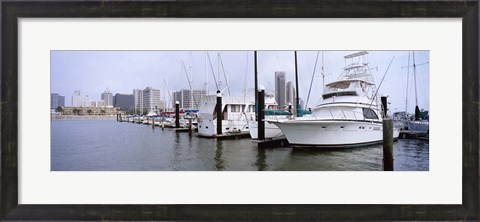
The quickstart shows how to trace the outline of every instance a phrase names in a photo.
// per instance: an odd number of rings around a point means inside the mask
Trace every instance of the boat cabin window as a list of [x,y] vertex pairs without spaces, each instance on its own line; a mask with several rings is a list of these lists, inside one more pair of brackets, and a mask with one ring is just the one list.
[[323,97],[323,99],[325,99],[335,96],[357,96],[357,93],[352,91],[348,91],[346,92],[340,92],[325,94],[321,97]]
[[241,105],[231,105],[231,112],[241,112]]
[[351,83],[354,83],[352,82],[348,82],[344,81],[346,82],[340,82],[332,83],[328,85],[327,84],[327,88],[336,89],[345,89],[349,88]]
[[363,112],[364,118],[369,119],[378,119],[378,117],[376,113],[371,109],[366,108],[362,108],[363,110]]

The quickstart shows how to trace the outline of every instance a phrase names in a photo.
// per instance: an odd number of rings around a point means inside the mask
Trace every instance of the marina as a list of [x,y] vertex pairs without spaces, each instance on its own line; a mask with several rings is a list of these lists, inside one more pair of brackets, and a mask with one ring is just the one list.
[[[347,149],[323,150],[300,149],[289,147],[275,146],[267,148],[260,148],[248,138],[229,140],[221,140],[197,137],[194,132],[191,136],[187,133],[176,133],[174,129],[155,127],[125,122],[118,122],[114,120],[57,120],[51,122],[52,130],[51,167],[52,171],[382,171],[382,144]],[[427,141],[408,139],[400,139],[394,143],[394,171],[429,171],[429,146]]]
[[[243,84],[234,83],[235,90],[231,90],[228,75],[221,56],[217,54],[217,73],[214,69],[209,52],[204,51],[205,82],[202,89],[195,89],[192,85],[194,79],[191,52],[188,65],[181,59],[180,89],[171,94],[165,78],[163,100],[158,88],[148,86],[144,89],[133,89],[133,94],[112,94],[108,87],[101,95],[101,100],[95,101],[75,90],[69,107],[52,104],[51,123],[52,135],[51,170],[57,171],[279,171],[429,171],[429,111],[420,110],[417,92],[417,65],[423,65],[415,62],[415,52],[411,52],[414,64],[410,67],[410,52],[376,52],[384,55],[370,61],[370,53],[366,51],[328,52],[335,60],[326,71],[324,62],[325,52],[321,53],[321,71],[316,72],[320,51],[316,51],[316,58],[309,84],[299,84],[299,66],[304,76],[309,67],[307,54],[315,55],[310,51],[303,52],[303,64],[299,64],[296,51],[292,51],[294,56],[292,81],[285,84],[287,76],[285,71],[274,71],[275,90],[267,89],[258,81],[269,79],[258,74],[265,72],[257,70],[257,51],[253,51],[253,70],[249,73],[249,52],[246,52],[246,65]],[[405,58],[408,53],[406,92],[398,92],[394,89],[384,89],[383,83],[397,54]],[[415,89],[415,115],[407,112],[411,89]],[[405,93],[405,112],[398,111],[399,95]],[[208,74],[212,75],[216,93],[212,94],[208,87]],[[253,75],[254,89],[247,89],[248,75]],[[412,66],[414,87],[408,87],[411,83],[409,71]],[[161,56],[181,54],[180,52],[160,52]],[[60,95],[55,94],[56,104],[64,104]],[[187,79],[189,90],[182,87],[183,77]],[[393,93],[394,108],[386,93]],[[314,85],[315,77],[322,77],[321,84]],[[398,62],[396,66],[397,79],[401,77],[397,74],[401,69]],[[387,78],[386,85],[393,88],[392,82]],[[428,109],[428,99],[421,104]],[[375,66],[378,60],[382,61],[381,67]],[[278,60],[279,68],[273,70],[283,70]]]

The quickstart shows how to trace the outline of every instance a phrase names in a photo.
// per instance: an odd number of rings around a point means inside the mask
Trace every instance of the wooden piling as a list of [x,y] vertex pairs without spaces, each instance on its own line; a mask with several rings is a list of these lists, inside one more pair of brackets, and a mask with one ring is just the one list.
[[387,119],[383,119],[383,165],[384,171],[393,171],[394,169],[393,147],[393,120],[389,118],[385,118]]
[[216,109],[217,127],[217,135],[221,135],[222,133],[222,97],[220,92],[218,89],[217,94],[217,100]]
[[180,127],[179,118],[180,118],[179,113],[179,101],[176,101],[175,104],[175,128],[179,128]]
[[265,90],[263,89],[261,89],[259,93],[258,91],[258,119],[257,124],[258,128],[258,140],[262,141],[265,140],[265,121],[264,123],[265,115],[264,111],[265,105]]
[[386,118],[387,116],[388,107],[387,100],[387,96],[381,96],[381,101],[383,109],[383,117]]
[[152,115],[152,129],[154,129],[155,125],[154,118]]

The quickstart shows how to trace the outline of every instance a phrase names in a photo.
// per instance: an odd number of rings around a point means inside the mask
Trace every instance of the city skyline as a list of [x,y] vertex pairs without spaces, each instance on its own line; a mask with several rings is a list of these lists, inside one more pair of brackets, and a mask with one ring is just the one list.
[[[253,81],[253,51],[209,51],[208,54],[204,51],[52,51],[52,74],[51,91],[66,96],[65,104],[70,104],[70,97],[76,89],[81,90],[83,95],[88,95],[93,100],[97,100],[107,87],[114,93],[131,93],[133,89],[144,88],[148,86],[160,89],[161,100],[168,101],[173,92],[183,89],[206,90],[211,96],[217,89],[216,80],[223,94],[242,95],[246,93],[252,95],[254,86]],[[415,106],[413,69],[404,68],[412,65],[412,55],[406,51],[370,51],[370,66],[373,70],[375,82],[379,85],[393,56],[395,58],[379,90],[379,95],[388,94],[391,111],[404,111],[406,106],[407,73],[409,77],[408,91],[408,111],[412,112]],[[320,99],[323,87],[322,82],[328,83],[336,79],[344,65],[343,57],[354,51],[327,51],[320,53],[316,51],[298,51],[299,96],[306,100],[310,91],[310,97],[307,107],[313,107]],[[294,56],[293,51],[259,51],[258,56],[258,73],[259,85],[263,85],[268,93],[275,94],[275,72],[282,71],[286,72],[285,82],[293,81],[295,83]],[[415,51],[418,102],[421,109],[429,110],[429,51]],[[312,89],[308,88],[313,78]],[[316,74],[311,77],[314,69]],[[225,87],[228,81],[229,88]]]

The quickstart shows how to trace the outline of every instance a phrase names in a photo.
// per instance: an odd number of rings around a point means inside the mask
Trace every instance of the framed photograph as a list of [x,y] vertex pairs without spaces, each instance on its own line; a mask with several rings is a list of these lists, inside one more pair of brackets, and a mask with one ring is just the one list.
[[478,1],[313,1],[309,2],[279,1],[241,1],[156,1],[142,2],[108,1],[2,1],[1,152],[0,219],[5,220],[417,220],[478,220],[480,211],[479,192],[478,94],[479,72]]

